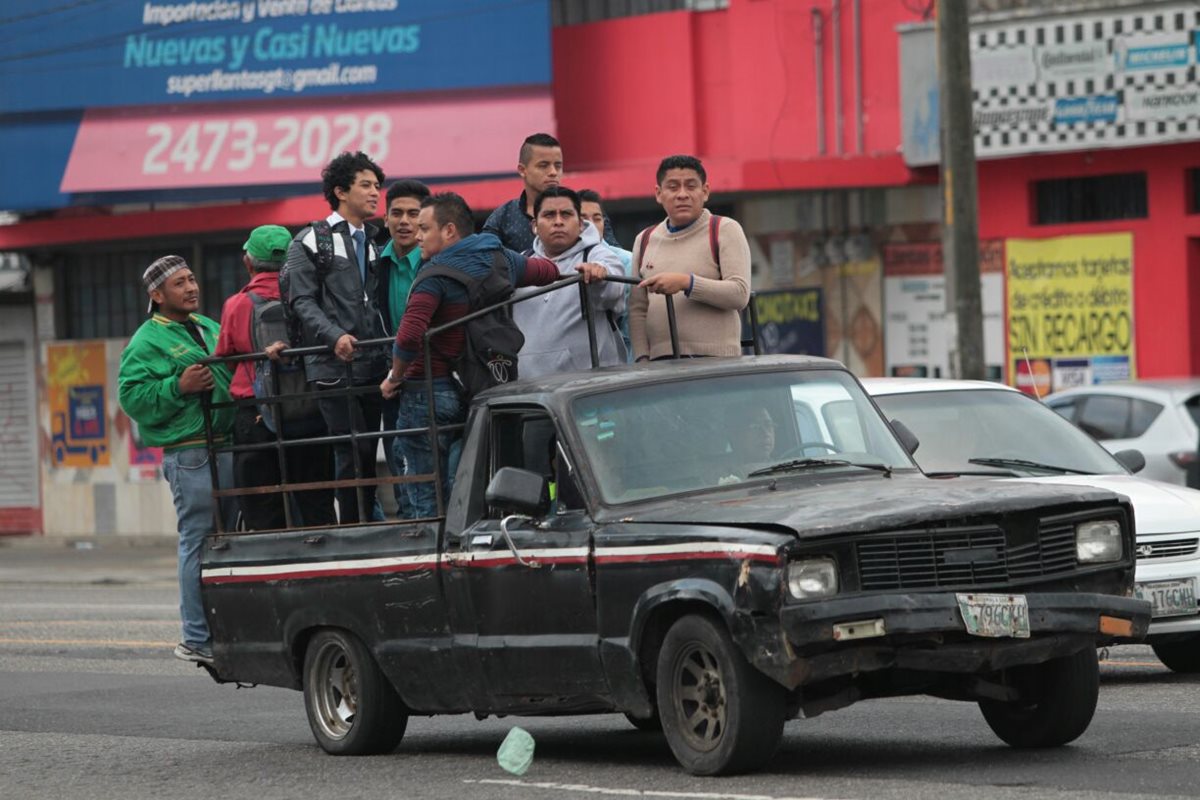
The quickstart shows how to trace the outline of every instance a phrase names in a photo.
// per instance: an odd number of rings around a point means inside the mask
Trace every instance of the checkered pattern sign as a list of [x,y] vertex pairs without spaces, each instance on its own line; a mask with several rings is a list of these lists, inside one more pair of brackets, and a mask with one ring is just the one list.
[[1049,16],[973,24],[971,36],[977,155],[983,158],[1033,152],[1052,152],[1196,140],[1200,138],[1200,88],[1197,51],[1200,40],[1200,5],[1170,2],[1122,9],[1118,12]]

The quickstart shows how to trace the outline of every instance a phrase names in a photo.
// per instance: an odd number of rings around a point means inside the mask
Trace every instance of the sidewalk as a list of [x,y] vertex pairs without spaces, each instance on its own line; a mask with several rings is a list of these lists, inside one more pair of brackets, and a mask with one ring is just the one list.
[[128,540],[92,537],[84,538],[0,537],[0,584],[60,584],[67,585],[172,583],[176,581],[176,543],[174,537],[132,537]]

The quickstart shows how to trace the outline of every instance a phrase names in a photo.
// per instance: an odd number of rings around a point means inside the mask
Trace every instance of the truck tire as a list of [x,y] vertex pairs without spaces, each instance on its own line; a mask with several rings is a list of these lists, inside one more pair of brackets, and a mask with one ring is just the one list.
[[303,691],[308,721],[315,738],[324,751],[334,755],[364,755],[388,753],[395,749],[405,733],[408,717],[400,698],[377,665],[368,650],[355,636],[343,630],[330,629],[317,632],[306,647],[303,671]]
[[1011,702],[980,700],[979,705],[985,719],[995,734],[1006,743],[1017,748],[1037,748],[1061,746],[1079,737],[1088,727],[1094,715],[1099,691],[1099,670],[1096,649],[1089,647],[1073,655],[1059,658],[1041,664],[1019,667],[1004,671],[1005,682],[1021,691],[1021,698]]
[[665,636],[657,661],[657,705],[662,728],[675,757],[684,769],[694,775],[730,774],[758,769],[774,755],[782,736],[786,705],[785,690],[750,665],[722,626],[706,617],[692,614],[678,619]]
[[1200,636],[1192,636],[1184,638],[1174,638],[1163,641],[1157,640],[1150,643],[1155,654],[1164,665],[1174,672],[1183,673],[1193,673],[1200,672]]

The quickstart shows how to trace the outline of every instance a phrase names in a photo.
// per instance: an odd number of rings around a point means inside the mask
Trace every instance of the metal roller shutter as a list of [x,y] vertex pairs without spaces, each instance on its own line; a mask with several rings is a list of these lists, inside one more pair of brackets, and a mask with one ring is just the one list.
[[25,342],[0,342],[0,533],[7,531],[6,521],[21,527],[16,521],[39,507],[37,428],[35,413],[32,354]]

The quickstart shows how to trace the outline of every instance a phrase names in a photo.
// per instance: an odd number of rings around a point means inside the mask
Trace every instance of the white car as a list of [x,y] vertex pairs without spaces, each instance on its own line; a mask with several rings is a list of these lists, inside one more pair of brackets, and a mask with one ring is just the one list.
[[1200,489],[1200,453],[1198,449],[1200,434],[1200,378],[1112,383],[1068,389],[1045,398],[1046,405],[1097,440],[1112,452],[1133,448],[1142,452],[1146,459],[1145,477]]
[[1134,506],[1138,556],[1136,574],[1137,594],[1152,603],[1154,615],[1147,640],[1167,667],[1178,672],[1200,672],[1200,615],[1197,604],[1197,587],[1200,577],[1200,491],[1133,476],[1142,458],[1134,451],[1125,451],[1115,456],[1039,402],[1007,386],[989,382],[928,379],[870,378],[861,381],[889,420],[898,421],[919,440],[913,459],[932,478],[951,478],[963,475],[992,475],[998,478],[1093,486],[1127,496]]

